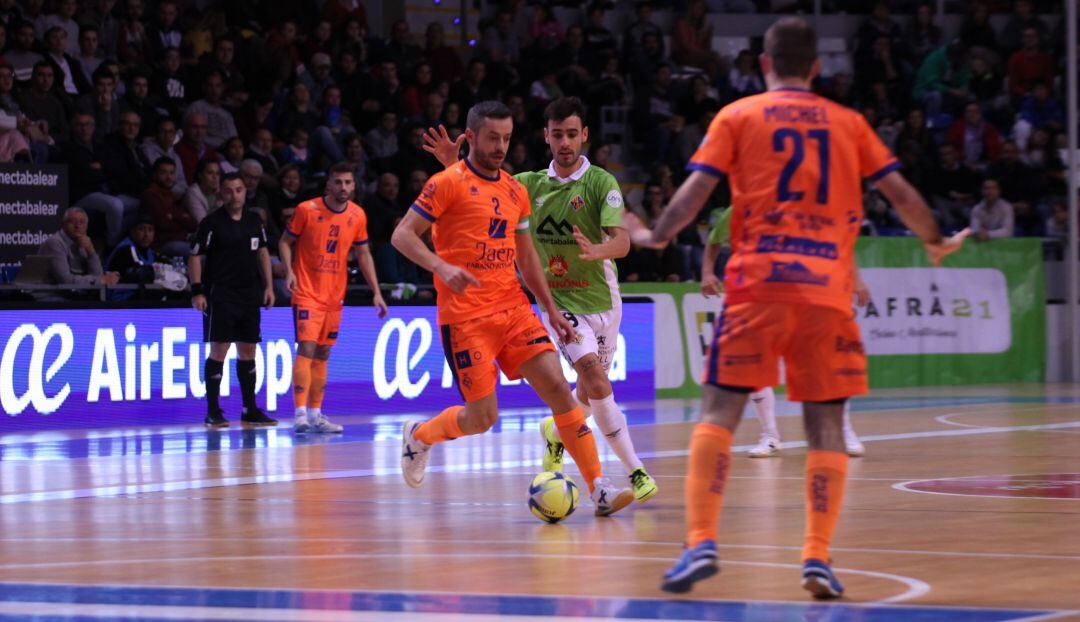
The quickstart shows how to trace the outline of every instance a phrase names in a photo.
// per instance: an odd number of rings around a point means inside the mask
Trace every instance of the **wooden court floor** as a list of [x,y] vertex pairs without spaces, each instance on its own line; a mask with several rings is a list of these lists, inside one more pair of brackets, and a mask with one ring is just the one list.
[[[0,437],[0,619],[408,620],[672,619],[957,620],[1080,619],[1080,386],[1023,385],[877,392],[855,403],[854,421],[868,454],[851,462],[845,506],[832,553],[848,596],[836,605],[814,605],[799,587],[798,559],[804,519],[802,431],[795,405],[780,401],[780,427],[785,442],[781,457],[757,461],[744,456],[759,430],[749,411],[740,430],[720,531],[722,572],[683,597],[671,598],[658,589],[659,577],[678,554],[683,530],[682,483],[694,402],[627,403],[634,442],[662,488],[656,498],[607,518],[595,518],[587,499],[563,525],[544,525],[526,507],[527,486],[542,457],[537,410],[508,412],[495,432],[436,447],[424,486],[416,491],[405,486],[397,469],[402,416],[339,416],[348,429],[341,438],[297,439],[288,428],[211,433],[194,426]],[[608,475],[626,477],[613,455],[602,449]],[[583,483],[572,463],[566,471]]]

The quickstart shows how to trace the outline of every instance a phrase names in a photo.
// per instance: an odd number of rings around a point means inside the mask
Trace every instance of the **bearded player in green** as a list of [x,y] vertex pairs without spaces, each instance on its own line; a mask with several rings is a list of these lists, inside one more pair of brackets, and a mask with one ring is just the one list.
[[[630,250],[630,239],[622,223],[623,199],[618,183],[610,173],[591,164],[582,154],[582,145],[588,141],[585,107],[577,97],[555,99],[545,110],[545,139],[554,158],[546,170],[518,173],[514,178],[526,187],[532,202],[531,230],[555,303],[576,332],[577,340],[566,345],[556,340],[562,353],[578,374],[576,396],[586,413],[590,413],[629,475],[636,499],[643,503],[659,490],[634,450],[625,415],[616,404],[608,373],[617,344],[621,317],[621,300],[614,259],[624,257]],[[464,136],[452,142],[443,126],[428,129],[423,147],[447,167],[456,162]],[[541,430],[546,446],[543,468],[550,471],[562,470],[563,446],[551,416],[541,422]],[[546,325],[551,328],[546,314],[540,314]]]

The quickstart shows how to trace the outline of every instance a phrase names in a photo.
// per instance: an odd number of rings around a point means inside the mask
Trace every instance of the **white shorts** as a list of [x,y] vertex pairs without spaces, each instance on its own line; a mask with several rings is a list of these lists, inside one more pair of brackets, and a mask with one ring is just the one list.
[[568,344],[563,344],[553,329],[546,313],[541,312],[540,316],[552,339],[566,360],[572,365],[588,354],[596,354],[605,371],[609,371],[613,355],[617,347],[618,337],[621,320],[621,305],[617,305],[611,309],[602,313],[586,314],[575,314],[562,310],[562,314],[573,327],[578,339]]

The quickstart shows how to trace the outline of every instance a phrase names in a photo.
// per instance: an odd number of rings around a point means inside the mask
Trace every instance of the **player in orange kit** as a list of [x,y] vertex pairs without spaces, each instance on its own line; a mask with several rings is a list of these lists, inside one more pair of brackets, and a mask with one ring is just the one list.
[[729,468],[732,436],[751,391],[778,383],[778,358],[784,358],[790,400],[803,402],[808,444],[806,474],[807,528],[804,542],[802,586],[818,598],[838,598],[844,589],[833,573],[828,550],[841,507],[848,461],[842,431],[842,411],[848,397],[867,392],[866,360],[858,326],[852,312],[854,245],[863,216],[860,184],[863,178],[871,179],[896,208],[905,224],[922,240],[933,265],[961,246],[964,234],[945,241],[923,199],[899,174],[899,164],[860,114],[808,91],[819,69],[816,32],[801,18],[782,18],[767,30],[760,60],[769,91],[731,103],[716,116],[688,167],[691,172],[651,232],[635,219],[627,219],[632,241],[642,246],[660,248],[694,219],[725,173],[732,190],[731,257],[725,271],[726,302],[716,324],[704,374],[702,416],[692,435],[685,488],[687,533],[683,555],[664,576],[661,588],[670,592],[688,592],[695,582],[718,573],[717,528]]
[[[598,515],[612,514],[635,500],[631,488],[616,489],[602,474],[595,439],[563,376],[554,345],[519,284],[515,266],[540,305],[547,311],[554,329],[564,343],[576,338],[572,325],[556,308],[530,234],[529,221],[531,210],[529,194],[520,183],[500,170],[514,126],[509,108],[499,102],[489,101],[476,104],[468,113],[466,135],[471,149],[468,157],[432,177],[393,234],[392,243],[406,257],[435,275],[438,315],[444,351],[466,405],[453,405],[426,422],[408,421],[404,424],[401,463],[405,482],[413,488],[421,486],[432,445],[489,430],[499,418],[495,391],[499,368],[511,379],[523,377],[552,410],[561,439],[585,478]],[[430,251],[420,237],[430,229],[435,251]]]
[[280,258],[287,269],[286,284],[292,293],[294,323],[298,345],[293,370],[293,387],[295,408],[294,431],[298,433],[340,433],[343,429],[341,425],[330,422],[321,409],[326,385],[328,357],[338,335],[347,280],[348,252],[353,250],[362,274],[374,293],[373,303],[381,319],[386,316],[387,308],[380,291],[373,261],[368,244],[365,213],[361,207],[350,200],[355,189],[353,166],[343,162],[329,169],[325,196],[300,203],[279,244]]

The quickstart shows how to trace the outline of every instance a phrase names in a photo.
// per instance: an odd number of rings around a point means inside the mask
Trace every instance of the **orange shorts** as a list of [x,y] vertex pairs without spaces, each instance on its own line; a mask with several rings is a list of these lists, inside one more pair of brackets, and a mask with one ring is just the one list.
[[295,339],[297,343],[308,341],[314,342],[318,345],[334,345],[337,339],[341,321],[342,307],[339,306],[333,309],[329,309],[307,304],[303,301],[294,299],[293,312]]
[[499,375],[495,363],[509,379],[517,379],[521,377],[519,369],[522,364],[544,352],[555,352],[555,347],[546,330],[530,306],[522,305],[468,321],[440,326],[445,355],[459,389],[466,402],[476,401],[494,393]]
[[753,388],[775,386],[779,380],[779,358],[784,359],[789,401],[824,402],[864,394],[868,391],[866,361],[860,330],[853,314],[830,307],[767,302],[745,302],[725,306],[715,323],[713,339],[707,356],[703,381],[710,384]]

